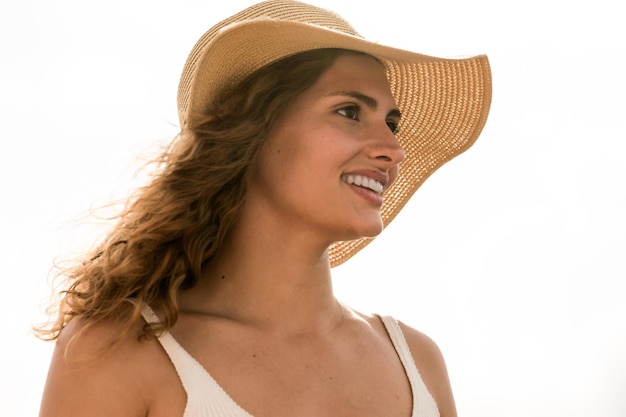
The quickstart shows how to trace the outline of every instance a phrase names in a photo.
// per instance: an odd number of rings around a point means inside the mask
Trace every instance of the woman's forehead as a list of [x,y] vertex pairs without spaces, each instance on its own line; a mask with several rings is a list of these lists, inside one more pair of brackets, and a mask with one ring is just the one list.
[[310,89],[311,93],[324,96],[337,95],[360,95],[367,99],[364,101],[387,106],[395,104],[391,91],[385,68],[379,61],[369,55],[343,54],[338,57],[320,76]]

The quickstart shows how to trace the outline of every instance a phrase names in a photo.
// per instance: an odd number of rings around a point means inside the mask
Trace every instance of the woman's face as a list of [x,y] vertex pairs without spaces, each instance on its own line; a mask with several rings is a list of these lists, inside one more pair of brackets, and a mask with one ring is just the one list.
[[246,205],[260,222],[267,221],[275,233],[295,233],[315,239],[319,238],[328,244],[336,241],[375,236],[382,231],[383,226],[380,211],[385,192],[397,176],[399,163],[404,159],[404,153],[393,133],[400,118],[383,66],[370,56],[348,54],[339,56],[311,87],[295,100],[266,141],[260,153],[257,166],[251,173]]

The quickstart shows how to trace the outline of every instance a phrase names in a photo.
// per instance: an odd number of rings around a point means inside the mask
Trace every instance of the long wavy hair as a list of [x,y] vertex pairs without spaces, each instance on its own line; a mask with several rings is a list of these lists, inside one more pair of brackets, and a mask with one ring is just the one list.
[[339,55],[356,52],[335,49],[318,49],[294,55],[260,69],[239,85],[235,91],[203,117],[203,121],[192,128],[183,129],[161,155],[151,161],[155,168],[146,186],[137,189],[117,216],[109,232],[91,252],[63,267],[57,266],[55,277],[62,280],[61,288],[49,309],[50,321],[35,329],[39,338],[53,341],[73,318],[80,317],[85,328],[101,320],[112,318],[122,323],[122,330],[112,344],[129,334],[141,319],[141,308],[147,303],[161,313],[162,322],[143,326],[140,337],[153,336],[173,326],[179,316],[176,295],[179,289],[192,288],[200,277],[204,265],[213,258],[238,217],[246,196],[247,174],[254,163],[264,141],[293,100],[311,86]]

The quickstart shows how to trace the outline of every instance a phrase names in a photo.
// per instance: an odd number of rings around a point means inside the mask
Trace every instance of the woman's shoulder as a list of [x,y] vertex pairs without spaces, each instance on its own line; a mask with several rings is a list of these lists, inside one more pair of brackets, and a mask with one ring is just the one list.
[[446,371],[444,358],[440,349],[433,339],[426,334],[390,316],[383,316],[376,314],[368,314],[354,311],[359,317],[367,322],[373,327],[378,327],[385,328],[385,333],[389,333],[388,324],[382,324],[386,321],[396,322],[400,329],[408,345],[412,355],[422,374],[422,367],[427,371],[432,369],[435,372],[439,372]]
[[[82,318],[75,318],[64,328],[56,342],[42,399],[41,416],[76,416],[80,415],[101,416],[146,416],[158,398],[158,388],[180,385],[171,382],[177,377],[165,353],[155,339],[139,339],[142,323],[138,323],[126,334],[122,323],[114,319],[107,319],[92,323]],[[113,344],[120,334],[125,335]]]
[[384,321],[391,321],[397,323],[403,336],[406,341],[415,364],[423,381],[436,403],[441,417],[456,417],[457,413],[447,369],[443,354],[441,350],[435,341],[425,333],[410,326],[392,317],[385,318],[384,316],[367,314],[360,312],[354,312],[364,320],[369,323],[372,328],[378,328],[379,331],[387,335],[390,329],[386,328],[388,324],[383,324]]

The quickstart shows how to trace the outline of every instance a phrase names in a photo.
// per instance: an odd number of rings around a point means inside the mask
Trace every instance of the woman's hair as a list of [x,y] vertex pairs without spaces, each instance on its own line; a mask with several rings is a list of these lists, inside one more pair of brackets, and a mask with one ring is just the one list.
[[[50,310],[52,318],[49,323],[36,329],[39,337],[48,340],[55,340],[73,317],[81,317],[87,326],[103,319],[113,318],[123,323],[123,330],[112,343],[123,339],[140,320],[142,306],[147,303],[161,313],[163,322],[143,326],[141,337],[152,336],[170,328],[178,318],[176,295],[179,289],[193,287],[201,276],[203,265],[212,260],[238,216],[245,199],[247,188],[246,176],[264,141],[286,109],[297,97],[311,86],[339,55],[356,52],[334,49],[318,49],[288,57],[260,69],[239,85],[236,90],[205,114],[201,123],[183,129],[168,148],[153,162],[157,169],[147,185],[135,191],[120,214],[110,232],[94,250],[68,267],[57,267],[57,278],[63,278],[64,288]],[[128,302],[129,298],[134,300],[134,307]]]

